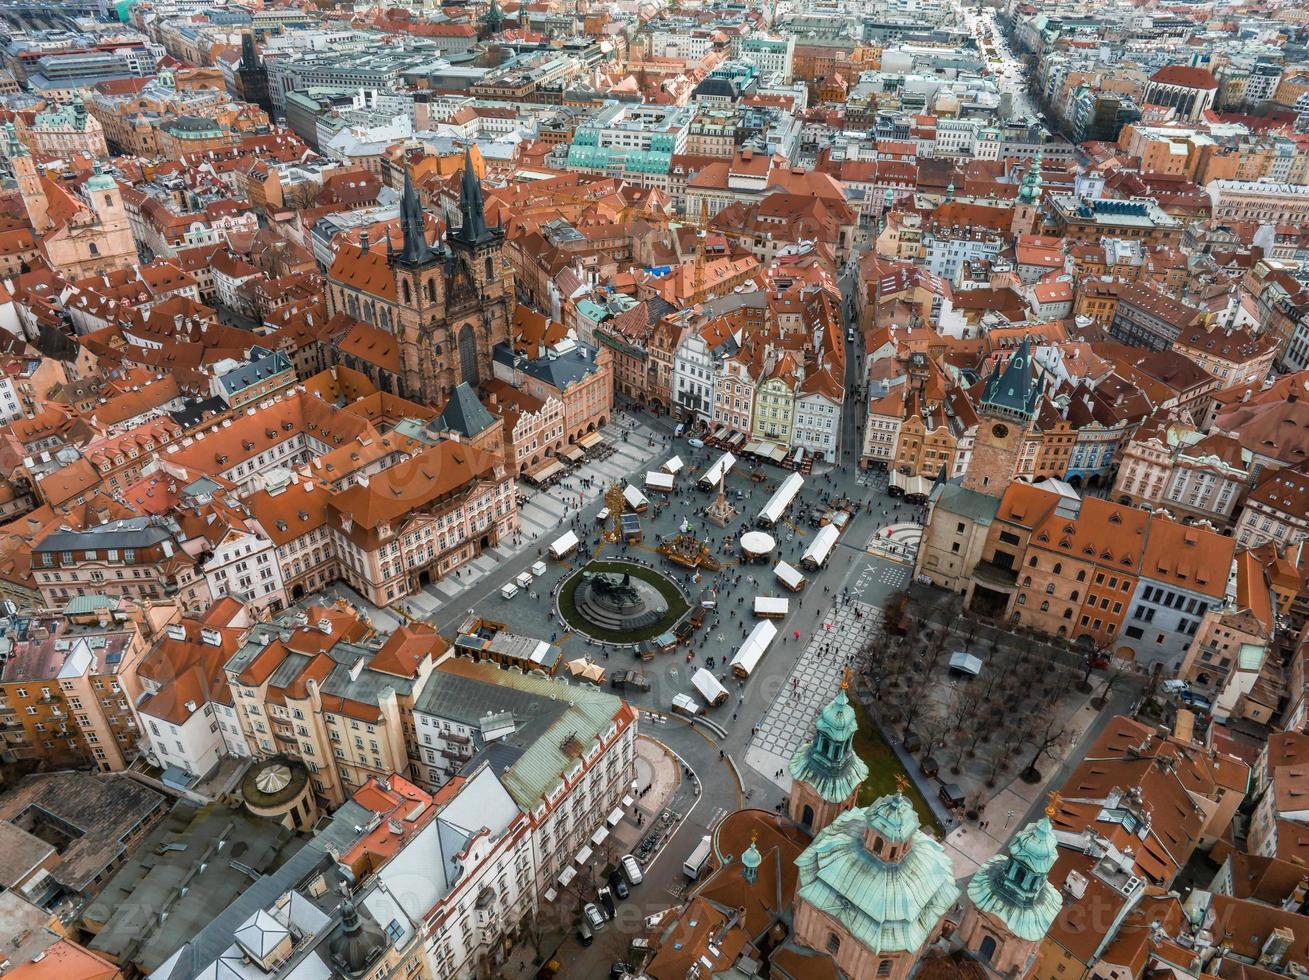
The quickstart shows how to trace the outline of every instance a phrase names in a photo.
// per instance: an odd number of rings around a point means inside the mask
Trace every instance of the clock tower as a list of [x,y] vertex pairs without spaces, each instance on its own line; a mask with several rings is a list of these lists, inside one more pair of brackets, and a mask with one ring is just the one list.
[[998,367],[987,379],[979,405],[975,445],[962,483],[965,488],[996,497],[1001,497],[1017,473],[1024,442],[1032,428],[1044,385],[1032,366],[1030,342],[1025,338],[1003,367]]

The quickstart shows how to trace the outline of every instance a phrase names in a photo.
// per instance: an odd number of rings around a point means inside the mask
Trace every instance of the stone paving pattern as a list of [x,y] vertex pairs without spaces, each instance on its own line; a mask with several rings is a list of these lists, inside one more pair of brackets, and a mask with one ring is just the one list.
[[[877,630],[881,614],[878,608],[855,601],[835,605],[818,630],[810,638],[807,647],[776,694],[747,749],[745,762],[788,793],[791,785],[789,766],[792,755],[812,734],[815,717],[836,693],[847,665],[853,662],[869,634]],[[787,643],[798,642],[788,635]]]

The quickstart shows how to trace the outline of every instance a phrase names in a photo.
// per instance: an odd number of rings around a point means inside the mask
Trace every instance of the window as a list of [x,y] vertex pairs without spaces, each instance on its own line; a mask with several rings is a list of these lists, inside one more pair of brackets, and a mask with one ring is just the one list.
[[829,933],[826,942],[826,949],[827,953],[834,956],[838,954],[841,945],[839,937],[834,933]]
[[877,976],[882,977],[890,976],[892,969],[892,961],[889,959],[883,959],[878,963]]

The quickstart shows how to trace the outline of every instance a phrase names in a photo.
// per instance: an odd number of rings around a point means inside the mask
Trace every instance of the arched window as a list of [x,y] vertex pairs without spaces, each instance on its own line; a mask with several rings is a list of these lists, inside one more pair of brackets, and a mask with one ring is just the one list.
[[873,852],[877,855],[883,854],[883,839],[877,836],[874,840]]
[[1081,582],[1085,580],[1086,574],[1085,569],[1078,571],[1076,578],[1077,582]]
[[494,279],[494,269],[493,258],[489,256],[485,260],[485,276],[487,281],[489,282]]
[[429,303],[436,303],[436,284],[434,278],[429,278],[426,283],[426,298]]
[[814,818],[814,812],[811,806],[806,805],[802,812],[802,818],[801,822],[803,826],[808,827],[812,826]]
[[1049,611],[1050,605],[1049,600],[1042,602],[1040,608],[1042,612]]
[[1030,587],[1032,583],[1032,580],[1030,576],[1025,576],[1023,582],[1023,587]]
[[98,256],[99,253],[97,244],[94,242],[89,242],[88,247],[90,255],[94,256]]
[[978,953],[980,958],[985,962],[990,962],[997,948],[996,940],[992,936],[986,935],[979,947]]
[[1055,591],[1055,584],[1052,582],[1048,583],[1045,590],[1047,594],[1053,594]]
[[834,933],[829,933],[826,942],[826,949],[829,954],[834,956],[839,953],[841,942],[839,937]]
[[882,977],[890,976],[892,969],[892,961],[889,959],[883,959],[878,963],[877,976]]
[[1033,567],[1037,567],[1037,558],[1033,555],[1029,560],[1029,566],[1035,568]]
[[402,281],[402,289],[403,303],[407,306],[412,306],[412,295],[410,283],[407,279]]
[[1079,597],[1079,590],[1073,590],[1070,596],[1070,601],[1077,601]]
[[1052,572],[1057,575],[1062,573],[1062,566],[1060,562],[1056,562],[1053,567]]

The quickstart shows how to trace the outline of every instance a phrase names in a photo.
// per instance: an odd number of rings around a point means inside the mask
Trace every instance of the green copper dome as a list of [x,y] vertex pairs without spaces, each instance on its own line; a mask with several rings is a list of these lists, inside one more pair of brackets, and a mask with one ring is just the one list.
[[753,839],[750,845],[741,856],[741,861],[744,867],[752,870],[758,868],[762,860],[761,855]]
[[113,178],[103,173],[98,162],[94,166],[94,175],[86,181],[85,185],[87,189],[92,191],[101,190],[111,190],[117,187]]
[[868,823],[887,841],[893,843],[905,843],[921,828],[919,818],[911,802],[899,792],[878,799],[867,810]]
[[836,696],[820,713],[817,723],[817,728],[835,742],[845,741],[853,738],[857,731],[857,722],[854,710],[850,704],[844,688],[838,691]]
[[1034,872],[1043,875],[1048,874],[1058,857],[1056,837],[1048,817],[1043,817],[1039,821],[1020,830],[1014,837],[1008,849],[1010,854]]
[[869,773],[868,767],[852,749],[852,740],[857,731],[857,719],[843,687],[817,718],[815,737],[801,746],[791,758],[790,773],[793,779],[808,784],[825,800],[832,803],[842,803],[851,797]]
[[884,836],[880,822],[891,816],[900,827],[917,826],[917,817],[902,817],[898,800],[909,803],[898,795],[879,799],[872,807],[847,811],[836,818],[795,861],[798,873],[797,896],[840,922],[859,942],[874,953],[918,950],[928,940],[959,895],[952,864],[940,843],[915,829],[901,843],[909,843],[896,862],[886,861],[869,849],[875,833]]
[[1015,834],[1008,853],[994,856],[979,868],[968,885],[968,896],[975,906],[999,919],[1014,936],[1035,943],[1043,939],[1062,906],[1062,898],[1059,892],[1045,877],[1057,858],[1057,840],[1047,817]]

